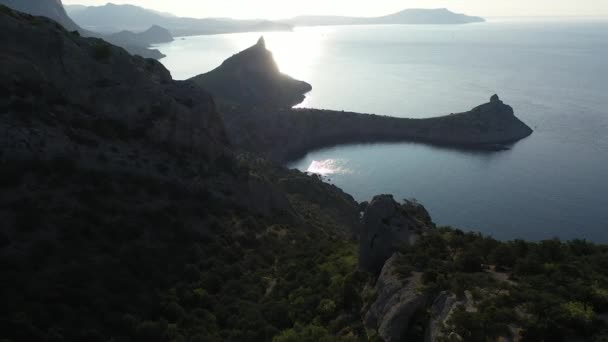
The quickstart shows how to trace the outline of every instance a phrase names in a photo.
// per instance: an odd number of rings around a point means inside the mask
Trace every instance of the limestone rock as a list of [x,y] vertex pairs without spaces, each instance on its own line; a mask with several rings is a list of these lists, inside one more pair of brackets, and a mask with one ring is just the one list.
[[439,294],[434,301],[431,307],[431,318],[427,329],[426,342],[435,342],[446,338],[446,332],[450,341],[459,341],[463,339],[454,332],[449,332],[449,327],[447,323],[451,317],[452,314],[457,307],[464,306],[468,312],[472,312],[476,311],[475,303],[473,299],[472,295],[469,291],[465,291],[465,296],[460,299],[454,294],[446,291]]
[[418,290],[422,287],[421,277],[421,273],[413,273],[409,278],[403,279],[397,270],[400,255],[396,254],[386,262],[376,284],[377,298],[370,307],[365,317],[365,325],[369,328],[377,330],[380,337],[386,342],[397,342],[402,340],[403,334],[407,331],[410,319],[414,313],[424,307],[427,302],[428,296]]
[[428,213],[424,207],[416,202],[410,201],[400,204],[395,201],[392,195],[382,195],[374,197],[365,210],[363,218],[363,224],[360,241],[360,269],[378,274],[385,262],[401,247],[414,243],[419,235],[434,225]]

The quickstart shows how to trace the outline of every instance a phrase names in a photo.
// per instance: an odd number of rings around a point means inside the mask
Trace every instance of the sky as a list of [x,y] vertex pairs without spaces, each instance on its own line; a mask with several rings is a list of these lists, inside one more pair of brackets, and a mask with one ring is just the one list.
[[[199,17],[221,17],[279,19],[305,14],[341,15],[354,16],[374,16],[387,14],[408,8],[447,8],[455,12],[488,17],[515,16],[608,16],[608,0],[373,0],[222,0],[112,0],[113,3],[122,4],[127,3],[161,11],[169,12],[180,16]],[[109,0],[63,0],[64,4],[103,5]]]

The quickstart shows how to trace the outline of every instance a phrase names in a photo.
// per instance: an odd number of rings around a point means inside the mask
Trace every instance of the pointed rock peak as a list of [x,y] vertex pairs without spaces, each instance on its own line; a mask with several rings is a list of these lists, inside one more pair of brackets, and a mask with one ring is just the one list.
[[490,99],[490,103],[502,103],[502,102],[497,94],[494,94]]
[[261,36],[256,44],[257,47],[260,47],[265,49],[266,47],[266,45],[265,40],[263,36]]

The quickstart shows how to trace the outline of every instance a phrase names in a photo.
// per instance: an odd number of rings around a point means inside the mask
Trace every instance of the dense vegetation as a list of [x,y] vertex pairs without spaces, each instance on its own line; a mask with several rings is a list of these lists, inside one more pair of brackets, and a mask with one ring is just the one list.
[[47,163],[7,163],[2,165],[0,209],[3,225],[0,237],[0,302],[0,341],[250,341],[301,341],[304,335],[314,336],[315,341],[337,335],[354,336],[363,333],[357,316],[361,303],[358,295],[366,276],[356,272],[356,243],[330,233],[327,226],[320,229],[315,222],[304,223],[289,217],[266,217],[252,214],[232,202],[230,198],[218,198],[208,192],[182,188],[173,184],[140,177],[80,170],[68,161],[57,160]]
[[579,338],[590,341],[608,341],[608,246],[597,245],[581,240],[562,242],[556,239],[538,242],[515,241],[502,242],[476,234],[443,227],[425,236],[413,247],[405,249],[402,255],[402,272],[423,271],[424,290],[437,295],[440,291],[450,291],[461,296],[469,290],[475,300],[475,310],[467,310],[462,306],[456,309],[447,324],[446,332],[455,332],[467,341],[488,341],[515,333],[520,335],[523,341],[561,341]]

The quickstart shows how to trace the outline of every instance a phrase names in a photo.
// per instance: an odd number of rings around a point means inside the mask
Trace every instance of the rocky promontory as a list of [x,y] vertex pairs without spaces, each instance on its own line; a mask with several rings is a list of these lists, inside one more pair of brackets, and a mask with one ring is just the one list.
[[304,95],[313,88],[308,83],[296,80],[280,72],[271,52],[266,47],[265,40],[261,37],[257,44],[228,59],[218,68],[208,73],[194,77],[193,81],[214,95],[219,105],[230,140],[236,147],[262,155],[274,161],[283,162],[296,158],[314,149],[340,144],[376,142],[410,141],[477,149],[504,149],[506,144],[515,142],[532,134],[533,130],[515,116],[513,108],[502,101],[497,95],[493,95],[489,102],[476,107],[467,112],[424,119],[415,119],[319,109],[290,108],[304,100]]
[[265,41],[262,36],[255,45],[231,57],[225,61],[217,68],[207,73],[192,78],[193,81],[211,93],[220,101],[231,106],[239,106],[248,110],[255,108],[290,108],[302,102],[305,98],[305,94],[312,89],[311,85],[305,82],[296,80],[289,76],[281,73],[270,51],[266,47]]
[[222,108],[225,124],[231,141],[237,146],[263,155],[275,161],[284,162],[297,158],[312,150],[329,146],[352,143],[409,141],[461,148],[474,149],[504,149],[506,145],[532,135],[533,130],[515,116],[512,106],[505,104],[495,94],[489,102],[476,107],[467,112],[425,119],[413,119],[339,111],[312,109],[296,109],[274,110],[254,109],[246,110],[238,107]]

